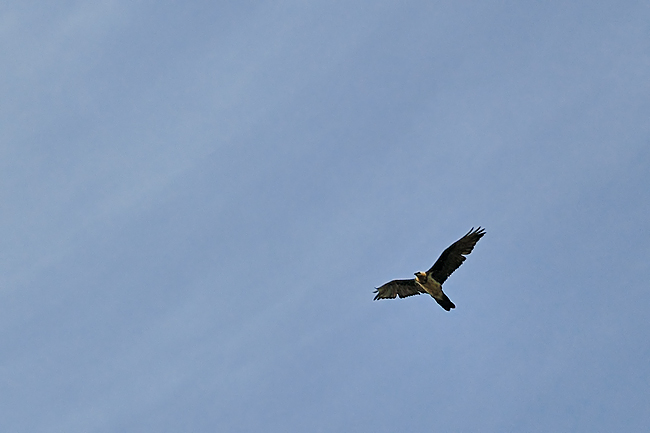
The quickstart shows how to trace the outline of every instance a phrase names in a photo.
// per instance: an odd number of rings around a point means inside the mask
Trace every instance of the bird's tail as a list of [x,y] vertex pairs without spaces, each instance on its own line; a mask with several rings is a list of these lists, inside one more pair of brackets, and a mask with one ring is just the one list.
[[444,292],[443,291],[441,299],[435,298],[434,298],[439,305],[444,309],[447,311],[449,311],[454,308],[455,308],[455,304],[450,300]]

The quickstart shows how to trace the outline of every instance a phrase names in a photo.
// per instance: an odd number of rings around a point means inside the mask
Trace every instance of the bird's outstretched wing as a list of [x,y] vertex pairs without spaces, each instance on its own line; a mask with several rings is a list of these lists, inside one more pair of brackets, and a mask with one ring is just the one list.
[[426,293],[415,283],[415,279],[410,279],[406,280],[393,280],[381,286],[375,290],[376,295],[374,300],[383,299],[392,299],[398,296],[402,298],[414,295],[418,295],[421,293]]
[[447,248],[427,272],[427,274],[431,275],[438,283],[442,284],[467,258],[463,256],[470,254],[474,247],[481,237],[485,234],[485,230],[479,226],[475,231],[473,227],[467,234]]

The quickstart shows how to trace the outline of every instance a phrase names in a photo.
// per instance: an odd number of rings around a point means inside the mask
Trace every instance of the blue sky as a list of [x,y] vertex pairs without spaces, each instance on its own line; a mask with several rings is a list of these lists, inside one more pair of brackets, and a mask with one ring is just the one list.
[[[128,432],[284,432],[509,431],[642,432],[650,425],[649,261],[650,257],[650,4],[639,1],[609,2],[335,1],[115,2],[5,2],[0,8],[0,226],[3,242],[0,259],[0,425],[3,431]],[[444,285],[456,309],[448,313],[426,296],[373,302],[374,287],[428,268],[445,247],[479,224],[488,231],[463,266]]]

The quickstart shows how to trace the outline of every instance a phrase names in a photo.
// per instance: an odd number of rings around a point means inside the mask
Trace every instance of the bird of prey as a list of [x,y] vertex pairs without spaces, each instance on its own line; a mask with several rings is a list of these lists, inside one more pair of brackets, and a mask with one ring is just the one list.
[[451,274],[466,260],[465,256],[471,253],[475,245],[486,232],[479,226],[476,230],[472,229],[465,235],[446,249],[427,272],[415,272],[415,279],[393,280],[381,286],[375,290],[376,295],[374,300],[383,299],[403,298],[424,293],[430,294],[442,308],[448,311],[455,307],[454,303],[450,300],[442,290],[442,285]]

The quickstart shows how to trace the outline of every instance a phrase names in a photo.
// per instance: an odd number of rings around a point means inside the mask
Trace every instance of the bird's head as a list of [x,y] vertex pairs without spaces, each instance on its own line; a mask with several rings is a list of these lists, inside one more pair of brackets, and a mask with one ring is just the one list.
[[425,282],[426,280],[426,273],[419,271],[414,274],[419,282]]

